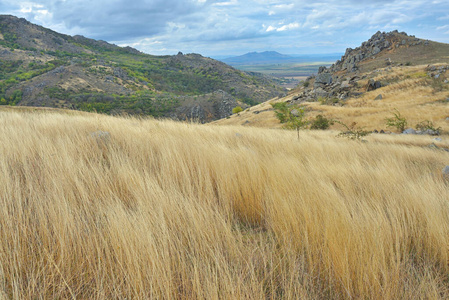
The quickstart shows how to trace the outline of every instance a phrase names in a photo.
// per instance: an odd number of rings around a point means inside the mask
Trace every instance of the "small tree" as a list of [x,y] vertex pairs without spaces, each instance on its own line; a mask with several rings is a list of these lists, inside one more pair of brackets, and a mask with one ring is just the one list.
[[272,105],[275,110],[276,116],[281,123],[285,124],[284,128],[296,130],[298,139],[299,139],[299,130],[304,127],[309,123],[304,120],[305,112],[303,107],[296,105],[288,106],[286,102],[279,102]]
[[393,127],[397,128],[400,132],[403,132],[404,131],[406,126],[407,126],[407,121],[405,117],[401,116],[400,112],[399,112],[396,108],[394,113],[393,111],[393,114],[394,116],[390,118],[385,118],[387,127]]

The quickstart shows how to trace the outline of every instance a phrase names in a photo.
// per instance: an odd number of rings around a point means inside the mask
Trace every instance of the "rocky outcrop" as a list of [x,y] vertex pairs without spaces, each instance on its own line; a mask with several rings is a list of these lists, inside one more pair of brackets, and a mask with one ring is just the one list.
[[334,64],[330,68],[330,72],[333,73],[341,71],[352,72],[357,72],[359,63],[367,59],[373,58],[381,52],[391,50],[395,48],[420,45],[422,44],[426,45],[426,42],[413,36],[409,36],[404,32],[399,33],[397,30],[388,33],[379,31],[375,34],[367,41],[363,42],[361,46],[354,49],[348,48],[343,56]]
[[376,81],[372,79],[371,78],[368,82],[367,87],[366,85],[366,89],[367,93],[369,91],[375,90],[381,87],[382,87],[382,85],[380,81]]

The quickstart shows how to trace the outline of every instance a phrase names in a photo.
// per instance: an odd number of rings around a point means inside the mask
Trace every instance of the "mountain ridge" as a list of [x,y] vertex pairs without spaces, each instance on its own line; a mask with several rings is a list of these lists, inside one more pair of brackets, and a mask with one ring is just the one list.
[[337,58],[341,55],[333,53],[334,54],[291,54],[289,55],[280,53],[276,51],[264,51],[260,52],[249,52],[243,55],[227,57],[228,58],[217,59],[233,66],[249,65],[268,64],[278,64],[295,63],[299,63],[315,61],[323,59],[325,60]]

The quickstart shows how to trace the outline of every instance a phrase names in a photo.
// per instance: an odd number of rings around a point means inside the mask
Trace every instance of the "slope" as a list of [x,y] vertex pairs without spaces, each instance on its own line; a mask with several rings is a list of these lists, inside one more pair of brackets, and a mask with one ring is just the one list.
[[[385,118],[391,117],[396,108],[408,121],[408,125],[413,128],[417,123],[428,120],[434,123],[435,127],[440,127],[445,131],[449,131],[449,56],[449,45],[423,40],[394,31],[390,33],[377,33],[360,47],[355,49],[348,49],[342,58],[329,68],[320,68],[318,75],[309,78],[285,97],[273,99],[269,102],[281,101],[305,106],[308,119],[312,121],[318,114],[350,124],[355,123],[367,130],[390,131],[394,129],[386,127]],[[242,124],[251,126],[278,127],[282,126],[275,117],[271,106],[267,102],[225,119],[217,121],[218,124]],[[342,129],[341,125],[336,123],[332,129]]]
[[[2,298],[21,299],[45,298],[100,299],[163,299],[267,299],[280,298],[303,299],[428,299],[448,299],[449,191],[441,170],[447,163],[447,153],[425,147],[426,137],[399,136],[393,140],[388,136],[369,137],[369,144],[336,138],[328,132],[302,132],[298,142],[294,133],[288,131],[209,125],[106,116],[86,113],[17,109],[0,110],[0,199],[0,294]],[[447,140],[438,145],[449,147]]]
[[63,35],[12,16],[0,16],[0,97],[3,104],[59,107],[111,113],[126,113],[170,117],[176,119],[197,119],[203,122],[227,116],[238,103],[247,106],[259,103],[283,92],[269,77],[258,74],[251,74],[239,71],[220,62],[194,54],[170,56],[155,56],[144,54],[130,47],[122,48],[103,41],[98,41],[79,36]]

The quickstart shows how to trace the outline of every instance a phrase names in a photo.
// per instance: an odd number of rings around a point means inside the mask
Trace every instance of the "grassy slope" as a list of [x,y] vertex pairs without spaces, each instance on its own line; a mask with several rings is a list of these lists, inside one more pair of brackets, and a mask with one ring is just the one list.
[[[394,130],[394,128],[387,128],[385,124],[385,118],[392,116],[395,108],[408,120],[409,127],[413,127],[419,122],[425,120],[432,121],[436,127],[441,127],[445,132],[449,131],[449,123],[446,119],[449,115],[448,105],[449,91],[449,83],[443,83],[449,76],[446,72],[438,79],[430,78],[427,74],[426,65],[404,67],[396,67],[391,70],[383,69],[365,74],[367,78],[361,79],[358,83],[360,91],[364,91],[369,78],[379,80],[387,85],[379,89],[365,93],[361,96],[344,101],[343,106],[323,105],[319,102],[302,103],[307,107],[307,118],[312,119],[319,113],[329,118],[337,119],[347,124],[355,122],[359,126],[369,130]],[[246,125],[250,126],[274,128],[281,126],[275,116],[269,103],[275,101],[288,101],[293,99],[299,90],[295,90],[287,97],[280,99],[273,99],[267,103],[263,103],[230,118],[216,121],[215,124],[230,125]],[[384,98],[380,101],[374,100],[380,93]],[[335,124],[332,129],[341,129],[341,125]]]
[[[253,128],[201,125],[163,121],[117,118],[98,115],[8,109],[0,112],[0,292],[4,298],[155,298],[260,299],[264,298],[313,299],[372,298],[377,299],[448,298],[449,196],[448,182],[441,177],[441,169],[449,163],[446,152],[423,147],[427,137],[391,136],[369,137],[369,144],[336,138],[327,132],[302,132],[299,142],[294,132]],[[106,143],[99,142],[89,135],[98,129],[110,132],[112,138]],[[449,148],[446,138],[440,145]]]

